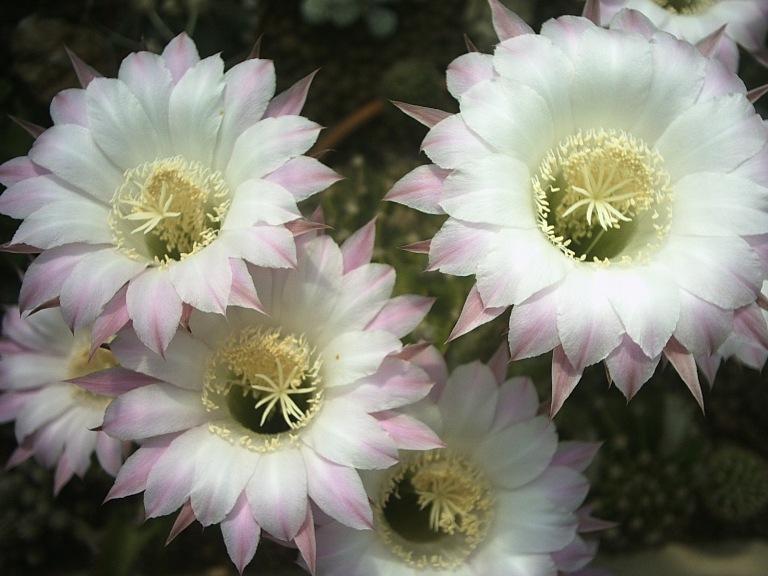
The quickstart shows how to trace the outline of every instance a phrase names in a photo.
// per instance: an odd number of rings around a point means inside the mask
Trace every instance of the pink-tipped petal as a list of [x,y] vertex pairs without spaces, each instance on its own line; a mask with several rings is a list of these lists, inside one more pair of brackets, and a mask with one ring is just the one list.
[[126,300],[127,309],[137,335],[144,344],[157,354],[162,354],[172,339],[178,328],[182,310],[182,302],[165,270],[158,268],[149,268],[130,282],[127,289]]
[[620,345],[615,348],[604,360],[612,381],[621,391],[628,400],[632,398],[642,386],[653,374],[659,361],[660,355],[649,358],[643,351],[629,336],[625,334]]
[[489,0],[492,13],[492,21],[495,32],[501,41],[518,36],[522,34],[534,34],[533,29],[529,26],[518,16],[513,12],[507,8],[498,0]]
[[695,398],[703,413],[704,411],[704,401],[698,377],[697,367],[693,355],[687,350],[673,337],[664,349],[664,355],[671,363]]
[[104,501],[117,498],[121,498],[138,493],[145,489],[147,485],[147,479],[153,467],[175,437],[175,435],[169,435],[149,439],[142,444],[141,448],[127,459],[121,468],[110,491]]
[[439,203],[440,196],[444,180],[450,172],[431,164],[417,167],[398,181],[386,195],[383,200],[396,202],[429,214],[445,214]]
[[167,545],[171,542],[182,532],[193,523],[196,519],[194,512],[189,501],[186,501],[182,507],[170,531],[165,543]]
[[503,313],[508,308],[504,306],[498,307],[486,308],[483,302],[476,284],[472,286],[468,295],[460,315],[447,341],[451,341],[471,331],[480,326],[493,320]]
[[343,263],[343,272],[346,274],[362,266],[370,263],[372,258],[375,238],[375,225],[376,219],[374,218],[361,228],[356,231],[342,243],[341,248]]
[[200,60],[195,44],[186,33],[182,33],[170,41],[163,51],[162,56],[166,65],[171,72],[174,83],[178,83],[187,71],[196,65]]
[[588,19],[596,25],[599,26],[601,25],[600,11],[600,0],[586,0],[586,2],[582,14],[583,17]]
[[83,389],[102,396],[115,397],[131,390],[152,384],[157,384],[158,380],[153,377],[121,367],[116,367],[97,371],[65,381],[74,384]]
[[313,79],[317,71],[315,71],[300,80],[273,99],[268,106],[264,115],[266,117],[276,117],[288,115],[297,115],[302,109],[305,103],[307,95]]
[[302,450],[307,471],[308,491],[310,497],[326,514],[348,526],[357,529],[371,529],[373,525],[372,511],[359,474],[353,469],[335,464],[310,450]]
[[429,128],[431,128],[446,118],[451,115],[451,113],[436,109],[399,102],[393,102],[399,109],[412,118]]
[[550,411],[550,417],[554,417],[562,407],[565,401],[581,378],[583,371],[583,367],[574,367],[571,363],[564,351],[562,346],[558,346],[554,348],[552,366],[552,397]]
[[567,466],[583,472],[592,461],[603,443],[597,442],[571,441],[561,441],[551,463],[554,466]]
[[103,77],[100,73],[80,59],[75,53],[65,46],[65,50],[71,62],[80,83],[83,88],[87,87],[93,79]]
[[294,539],[298,549],[312,576],[316,576],[316,558],[317,552],[315,528],[311,507],[307,505],[306,513],[306,517],[299,531]]
[[248,502],[244,494],[241,494],[233,508],[221,523],[221,529],[229,556],[241,575],[254,556],[260,539],[261,529],[254,519]]
[[436,299],[415,295],[406,294],[389,299],[373,320],[366,326],[366,330],[383,330],[402,337],[414,330],[426,315]]
[[130,321],[126,300],[127,286],[123,286],[116,294],[105,306],[101,314],[94,322],[92,329],[90,355],[91,357],[102,344],[106,342]]
[[375,416],[385,430],[393,439],[401,450],[429,450],[445,447],[445,443],[424,423],[407,415],[390,412],[383,412]]
[[232,274],[232,284],[229,297],[229,305],[251,308],[266,315],[265,309],[259,299],[253,284],[253,279],[248,271],[247,266],[242,260],[236,259],[230,259],[230,263]]
[[343,179],[341,175],[313,158],[306,156],[297,156],[263,178],[266,180],[280,185],[291,193],[297,202],[305,199],[318,192]]
[[734,332],[764,349],[768,349],[768,329],[765,316],[758,304],[753,304],[748,306],[739,308],[734,311],[733,328]]

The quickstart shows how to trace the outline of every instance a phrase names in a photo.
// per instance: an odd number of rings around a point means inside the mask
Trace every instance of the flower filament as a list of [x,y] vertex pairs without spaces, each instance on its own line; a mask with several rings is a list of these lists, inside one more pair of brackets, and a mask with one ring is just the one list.
[[216,414],[216,424],[211,427],[212,431],[230,440],[235,433],[240,443],[256,451],[269,451],[279,448],[284,439],[295,441],[298,430],[306,425],[322,404],[322,395],[320,373],[321,363],[304,337],[291,334],[283,336],[279,329],[267,329],[251,326],[233,334],[222,343],[208,363],[203,391],[202,402],[209,411]]
[[452,569],[460,566],[487,535],[494,516],[494,501],[490,485],[485,477],[467,458],[445,449],[407,454],[393,469],[383,486],[374,510],[374,520],[378,533],[394,554],[414,568]]

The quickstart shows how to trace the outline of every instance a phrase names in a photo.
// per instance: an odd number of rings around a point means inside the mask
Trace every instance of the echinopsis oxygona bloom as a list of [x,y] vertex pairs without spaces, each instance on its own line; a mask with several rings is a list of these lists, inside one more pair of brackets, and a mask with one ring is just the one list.
[[738,49],[739,45],[749,52],[764,66],[768,66],[768,50],[765,46],[765,39],[768,28],[768,4],[763,0],[600,0],[600,22],[607,25],[620,10],[626,8],[636,10],[644,14],[659,28],[693,44],[718,40],[714,36],[724,27],[723,33],[718,46],[713,46],[714,55],[726,64],[728,68],[735,72],[738,66],[739,56]]
[[397,412],[397,408],[424,398],[433,384],[425,372],[408,360],[409,350],[398,339],[413,329],[431,305],[431,299],[407,295],[390,298],[395,272],[390,266],[370,263],[374,228],[370,223],[339,247],[327,236],[308,234],[297,238],[297,268],[289,270],[253,268],[253,278],[266,313],[240,307],[230,307],[225,316],[192,311],[188,331],[180,330],[168,346],[164,359],[148,351],[130,330],[120,332],[110,346],[121,364],[158,380],[120,395],[107,409],[103,429],[118,439],[144,439],[139,450],[126,461],[109,496],[113,498],[144,491],[144,502],[149,518],[181,510],[174,534],[196,519],[204,525],[220,524],[230,556],[240,570],[252,560],[262,529],[281,541],[294,541],[308,564],[314,566],[313,506],[356,530],[370,528],[373,516],[357,470],[385,468],[397,462],[398,448],[425,449],[441,445],[434,433],[416,419]]
[[18,444],[7,465],[14,466],[33,456],[46,468],[55,468],[54,492],[58,493],[73,475],[83,476],[91,464],[91,457],[95,453],[102,468],[114,477],[122,461],[122,442],[96,430],[101,424],[111,397],[81,389],[69,381],[99,371],[117,367],[118,363],[108,350],[101,348],[90,355],[90,330],[82,329],[72,333],[63,320],[59,309],[43,310],[23,319],[17,306],[5,310],[0,351],[0,422],[15,421],[15,431]]
[[531,379],[522,377],[505,380],[508,355],[498,353],[489,365],[475,362],[457,367],[449,376],[443,360],[433,348],[421,354],[425,361],[428,353],[433,377],[438,383],[429,398],[413,407],[440,435],[446,446],[435,450],[401,453],[401,462],[387,470],[365,473],[365,483],[374,507],[374,531],[356,531],[334,522],[318,528],[318,576],[385,576],[504,574],[508,576],[552,576],[580,571],[594,557],[597,542],[583,540],[580,533],[606,525],[578,511],[588,491],[588,482],[581,473],[594,457],[598,444],[578,442],[558,442],[555,426],[547,416],[539,415],[539,401]]
[[638,12],[624,10],[604,29],[583,17],[563,17],[545,22],[539,35],[493,0],[494,25],[501,39],[493,55],[470,53],[455,60],[448,69],[448,88],[459,101],[460,113],[454,114],[404,105],[406,111],[430,127],[422,148],[435,164],[418,167],[394,186],[387,198],[427,212],[449,215],[429,246],[430,268],[457,275],[477,276],[452,337],[456,337],[500,315],[510,305],[509,342],[513,360],[553,351],[553,413],[559,409],[588,366],[603,361],[613,382],[630,398],[650,378],[663,355],[671,362],[699,402],[703,402],[694,360],[712,356],[731,332],[742,334],[768,349],[765,321],[756,302],[765,274],[768,195],[768,130],[748,99],[743,83],[717,60],[704,57],[691,45],[658,30]]
[[12,242],[43,251],[26,273],[19,298],[24,311],[52,302],[59,302],[68,325],[78,328],[94,323],[94,347],[130,320],[141,340],[158,353],[164,349],[191,308],[222,314],[228,305],[245,305],[258,309],[260,302],[246,271],[245,262],[268,267],[295,266],[294,236],[289,225],[301,217],[295,203],[327,187],[338,175],[315,160],[302,155],[315,141],[321,127],[299,115],[305,99],[311,75],[274,99],[275,77],[272,61],[252,57],[226,71],[220,55],[201,59],[192,40],[183,34],[173,39],[159,56],[145,51],[131,54],[121,64],[117,78],[103,78],[77,59],[73,60],[84,88],[65,90],[55,97],[50,108],[54,126],[40,133],[28,155],[0,165],[0,182],[9,187],[0,197],[0,212],[23,220]]

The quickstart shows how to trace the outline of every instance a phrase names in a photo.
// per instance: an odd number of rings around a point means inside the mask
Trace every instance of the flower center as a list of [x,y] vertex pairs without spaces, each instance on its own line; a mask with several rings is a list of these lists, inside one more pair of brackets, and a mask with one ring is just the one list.
[[203,405],[216,416],[209,429],[223,437],[257,451],[263,452],[275,450],[281,446],[284,439],[295,442],[298,430],[307,425],[322,404],[322,390],[320,386],[320,361],[309,346],[304,336],[282,335],[279,329],[268,329],[249,327],[233,334],[223,342],[208,362],[202,398]]
[[706,11],[714,2],[714,0],[654,0],[655,3],[664,8],[670,12],[679,14],[688,15],[700,13]]
[[190,162],[179,156],[146,163],[125,172],[124,181],[111,200],[112,209],[109,216],[109,223],[117,249],[134,259],[144,258],[158,265],[181,260],[205,247],[217,237],[221,224],[230,206],[229,190],[220,172],[211,170],[196,162]]
[[642,142],[621,131],[600,129],[579,132],[567,138],[547,153],[532,181],[539,226],[553,244],[568,256],[578,261],[589,260],[606,264],[616,258],[623,262],[646,258],[657,248],[669,229],[672,197],[668,173],[663,169],[661,156]]
[[444,449],[408,454],[392,470],[383,487],[374,510],[374,519],[379,535],[395,554],[413,568],[453,569],[461,565],[487,535],[494,515],[492,490],[484,475],[464,457]]
[[[90,359],[90,330],[77,331],[75,338],[75,342],[71,350],[68,365],[66,379],[78,378],[97,371],[120,366],[110,350],[103,348],[98,348]],[[72,384],[72,393],[80,403],[92,404],[104,410],[112,398],[91,392]]]

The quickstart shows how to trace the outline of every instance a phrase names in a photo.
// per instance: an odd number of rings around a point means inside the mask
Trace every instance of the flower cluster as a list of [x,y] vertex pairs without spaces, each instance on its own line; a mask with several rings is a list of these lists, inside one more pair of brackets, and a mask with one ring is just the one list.
[[[338,244],[327,232],[320,211],[305,218],[298,204],[341,178],[309,154],[321,127],[301,115],[312,74],[276,96],[274,64],[255,55],[225,71],[220,55],[200,59],[195,42],[182,33],[159,54],[137,51],[123,60],[116,78],[105,78],[73,56],[82,88],[65,90],[54,97],[48,130],[24,123],[36,139],[29,154],[0,165],[0,212],[22,221],[6,250],[37,254],[24,274],[18,306],[5,310],[0,348],[0,422],[14,422],[18,445],[7,466],[32,458],[55,471],[55,493],[96,459],[116,479],[107,499],[142,494],[147,518],[177,513],[171,539],[194,522],[220,527],[229,557],[242,574],[264,536],[298,549],[303,566],[318,575],[454,574],[583,575],[598,546],[586,533],[611,526],[590,516],[585,471],[599,448],[596,442],[560,441],[552,420],[589,366],[603,362],[609,379],[629,400],[667,359],[703,408],[698,368],[712,381],[721,359],[732,355],[759,369],[768,357],[765,285],[768,275],[768,129],[751,104],[764,90],[749,92],[735,74],[736,41],[765,61],[766,8],[755,0],[698,2],[587,1],[584,16],[549,19],[538,34],[497,0],[488,0],[499,42],[491,55],[472,50],[449,65],[446,85],[460,107],[454,114],[406,103],[401,109],[430,128],[422,148],[433,163],[414,168],[390,189],[387,199],[446,219],[433,239],[410,246],[429,255],[429,269],[476,279],[450,338],[456,339],[510,309],[508,341],[487,364],[474,361],[453,368],[429,342],[404,343],[430,310],[433,298],[394,293],[395,269],[372,261],[376,228],[372,220]],[[507,378],[508,363],[552,352],[552,399],[546,414],[531,378]]]

